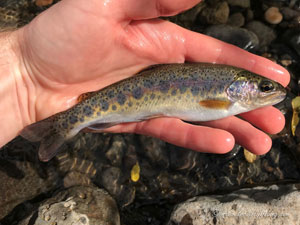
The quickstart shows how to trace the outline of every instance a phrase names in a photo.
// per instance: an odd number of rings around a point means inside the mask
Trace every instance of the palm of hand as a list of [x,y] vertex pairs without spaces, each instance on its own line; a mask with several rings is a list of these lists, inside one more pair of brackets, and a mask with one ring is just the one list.
[[[32,121],[41,119],[68,108],[76,102],[76,97],[82,93],[99,89],[124,78],[131,76],[144,67],[151,64],[173,62],[184,62],[185,60],[227,63],[248,69],[258,73],[267,74],[270,66],[279,70],[268,75],[284,84],[288,82],[287,76],[281,76],[281,68],[277,67],[268,61],[249,54],[236,48],[202,35],[193,33],[168,22],[156,19],[148,20],[138,20],[143,19],[154,18],[161,15],[175,14],[185,8],[191,7],[194,3],[177,0],[178,4],[172,3],[173,9],[169,0],[151,1],[156,3],[155,7],[148,1],[144,0],[138,5],[132,0],[112,1],[105,1],[64,0],[41,15],[28,26],[24,28],[25,39],[27,43],[26,53],[30,63],[31,78],[34,84],[34,93],[36,97],[31,104],[35,105],[35,117]],[[198,150],[221,153],[230,150],[233,146],[234,140],[232,133],[237,141],[256,153],[265,153],[270,147],[271,142],[269,137],[246,122],[233,117],[222,120],[208,123],[210,126],[225,129],[223,130],[187,124],[177,119],[163,118],[137,123],[116,126],[108,130],[114,132],[134,132],[148,134],[165,140],[172,143]],[[283,115],[271,107],[243,115],[247,119],[268,132],[278,132],[284,124]],[[276,122],[271,126],[260,118],[265,115],[271,116]],[[144,12],[140,7],[144,4],[149,6]],[[233,57],[229,62],[230,55],[239,55],[245,58]],[[257,139],[255,145],[251,140],[252,136]],[[224,56],[223,51],[227,52],[228,57]],[[44,109],[45,101],[49,107]],[[160,7],[156,6],[160,1]]]

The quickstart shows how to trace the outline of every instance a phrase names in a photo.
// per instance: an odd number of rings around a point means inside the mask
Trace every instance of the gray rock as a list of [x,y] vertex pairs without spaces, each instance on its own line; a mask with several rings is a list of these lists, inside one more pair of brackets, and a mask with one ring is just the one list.
[[120,225],[120,219],[117,206],[113,198],[105,191],[96,187],[88,186],[90,187],[78,186],[64,191],[60,192],[40,206],[36,212],[34,212],[28,217],[19,223],[19,225],[25,225],[29,224],[36,225],[46,225],[50,224],[61,225],[74,225],[72,224],[81,225]]
[[286,20],[290,20],[296,17],[300,16],[300,12],[292,9],[288,7],[284,7],[280,10],[283,15],[283,18]]
[[227,25],[214,25],[209,27],[205,30],[205,34],[216,38],[223,41],[237,46],[246,50],[249,50],[254,49],[258,47],[259,43],[258,37],[252,32],[247,30],[247,29],[229,26]]
[[244,25],[245,21],[245,19],[242,13],[238,12],[239,13],[235,13],[230,16],[228,21],[227,24],[232,26],[241,27]]
[[257,35],[258,38],[260,43],[260,47],[265,47],[269,45],[276,37],[276,35],[273,29],[267,26],[261,22],[257,21],[250,21],[246,26],[247,29],[253,32]]
[[207,5],[204,7],[198,15],[197,20],[198,23],[203,24],[226,24],[229,16],[229,7],[227,3],[223,1],[218,3],[212,7],[210,7]]
[[250,6],[250,0],[227,0],[228,4],[232,6],[238,6],[244,8],[249,8]]
[[258,224],[300,224],[299,209],[300,211],[300,192],[296,185],[278,186],[274,185],[269,187],[261,187],[244,189],[225,195],[218,195],[193,198],[177,206],[173,212],[167,225],[185,225],[216,224],[220,225],[235,224],[243,225]]

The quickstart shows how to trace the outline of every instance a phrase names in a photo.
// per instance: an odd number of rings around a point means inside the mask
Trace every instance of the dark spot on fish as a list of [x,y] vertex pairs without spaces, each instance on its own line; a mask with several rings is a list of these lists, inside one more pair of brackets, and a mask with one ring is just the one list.
[[150,99],[153,100],[155,98],[155,94],[153,93],[150,95]]
[[199,94],[200,88],[198,86],[194,86],[191,88],[191,92],[193,96],[195,96]]
[[171,93],[172,96],[175,96],[177,92],[176,88],[175,90],[174,88]]
[[132,102],[128,102],[128,106],[130,107],[134,104]]
[[169,82],[162,80],[159,82],[159,90],[163,93],[167,93],[168,91],[170,86]]
[[112,107],[112,111],[113,109],[114,111],[117,109],[116,105],[113,105]]
[[90,101],[91,106],[95,106],[97,103],[97,102],[96,98],[91,98]]
[[154,82],[151,80],[147,80],[149,79],[145,80],[144,81],[143,83],[144,87],[149,88],[151,88],[153,86]]
[[89,106],[84,106],[83,110],[83,114],[87,116],[91,116],[93,112],[92,113],[92,108]]
[[84,118],[82,117],[80,117],[79,120],[80,122],[84,122]]
[[70,115],[69,118],[69,122],[72,124],[74,124],[78,122],[78,118],[74,115]]
[[146,96],[144,99],[144,101],[148,101],[148,97]]
[[117,102],[121,105],[123,105],[124,104],[126,100],[126,97],[123,93],[119,93],[117,97]]
[[108,91],[107,96],[110,98],[114,98],[115,96],[115,94],[113,90],[109,90],[111,91]]
[[136,99],[140,99],[143,95],[143,92],[141,88],[139,87],[138,87],[134,89],[132,93],[134,98]]
[[185,93],[187,89],[188,88],[184,85],[181,85],[179,88],[181,94]]
[[100,101],[101,106],[101,110],[106,111],[108,110],[109,105],[107,101],[103,100]]
[[64,121],[62,124],[62,128],[67,129],[68,127],[68,123]]
[[125,92],[129,92],[131,90],[130,85],[131,84],[125,84],[123,87],[123,91]]

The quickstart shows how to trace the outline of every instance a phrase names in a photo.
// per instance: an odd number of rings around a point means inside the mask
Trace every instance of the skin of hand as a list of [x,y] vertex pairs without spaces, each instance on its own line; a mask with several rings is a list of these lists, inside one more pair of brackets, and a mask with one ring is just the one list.
[[[18,134],[23,127],[59,112],[67,109],[76,103],[76,99],[81,93],[98,90],[108,85],[131,76],[149,65],[163,63],[181,63],[185,61],[212,62],[237,66],[265,76],[275,80],[286,86],[289,81],[289,75],[286,70],[273,62],[207,36],[187,30],[172,23],[157,18],[161,16],[171,16],[194,6],[200,0],[138,0],[62,0],[38,16],[29,24],[22,28],[11,33],[7,42],[15,54],[10,58],[20,60],[17,64],[6,69],[11,75],[8,84],[14,87],[7,95],[12,97],[6,100],[7,107],[2,108],[0,113],[7,113],[13,111],[14,116],[3,117],[0,122],[10,125],[2,127],[4,135],[0,141],[0,146],[6,143]],[[233,116],[224,119],[192,125],[175,118],[158,118],[137,123],[120,124],[105,130],[111,132],[133,132],[153,136],[174,144],[202,152],[223,153],[230,151],[236,142],[256,154],[265,154],[271,147],[271,139],[266,133],[278,133],[284,126],[285,120],[283,115],[273,107],[265,107],[241,115],[245,121]]]

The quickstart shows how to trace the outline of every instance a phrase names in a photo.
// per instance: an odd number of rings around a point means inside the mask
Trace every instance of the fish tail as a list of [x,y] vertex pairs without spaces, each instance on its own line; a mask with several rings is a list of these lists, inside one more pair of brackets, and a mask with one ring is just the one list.
[[38,154],[40,160],[46,162],[53,158],[56,154],[61,148],[65,141],[65,139],[61,132],[58,132],[53,125],[53,121],[50,121],[46,119],[44,120],[43,120],[27,126],[20,132],[20,135],[24,138],[32,142],[41,142],[39,149]]

